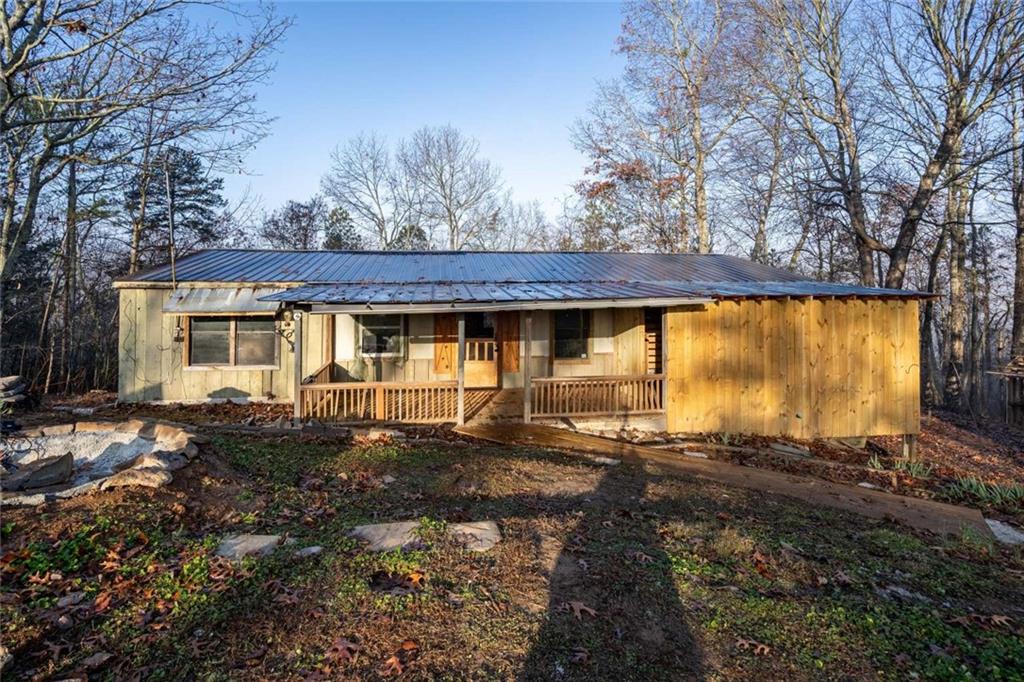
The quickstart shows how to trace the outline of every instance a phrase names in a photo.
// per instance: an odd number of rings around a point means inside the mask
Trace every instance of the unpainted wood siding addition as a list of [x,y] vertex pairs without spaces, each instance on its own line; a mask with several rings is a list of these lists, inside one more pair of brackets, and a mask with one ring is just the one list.
[[918,305],[916,301],[821,299],[720,301],[703,307],[681,307],[668,310],[667,330],[666,403],[668,429],[674,432],[754,433],[802,438],[918,434],[920,418]]

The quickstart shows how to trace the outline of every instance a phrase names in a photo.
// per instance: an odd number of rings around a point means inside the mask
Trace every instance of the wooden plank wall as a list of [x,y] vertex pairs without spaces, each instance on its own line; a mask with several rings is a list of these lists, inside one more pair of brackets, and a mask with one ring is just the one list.
[[674,432],[707,432],[785,435],[798,438],[845,437],[918,433],[920,419],[918,302],[912,301],[867,300],[772,299],[716,302],[705,307],[670,308],[667,323],[666,405],[668,429]]
[[[167,289],[126,289],[119,290],[119,396],[122,401],[200,401],[212,398],[266,398],[268,393],[280,400],[290,400],[292,389],[293,355],[290,344],[282,338],[279,352],[279,370],[229,370],[190,368],[184,366],[183,343],[174,340],[174,327],[178,316],[163,314],[162,307],[171,290]],[[320,340],[325,332],[325,316],[305,315],[303,367],[311,373],[325,361],[325,350]]]

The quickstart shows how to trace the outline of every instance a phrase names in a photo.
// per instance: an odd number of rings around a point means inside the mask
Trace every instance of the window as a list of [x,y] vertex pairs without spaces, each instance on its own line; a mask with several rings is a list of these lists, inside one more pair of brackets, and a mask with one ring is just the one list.
[[203,317],[189,317],[189,354],[188,365],[193,366],[220,366],[257,367],[276,366],[278,362],[278,345],[275,322],[272,317]]
[[469,339],[491,339],[495,338],[494,314],[487,312],[471,312],[465,314],[465,336]]
[[402,315],[375,315],[361,317],[361,330],[360,347],[362,355],[373,356],[395,356],[401,353]]
[[563,310],[554,312],[554,357],[558,359],[584,359],[588,358],[590,330],[590,310]]

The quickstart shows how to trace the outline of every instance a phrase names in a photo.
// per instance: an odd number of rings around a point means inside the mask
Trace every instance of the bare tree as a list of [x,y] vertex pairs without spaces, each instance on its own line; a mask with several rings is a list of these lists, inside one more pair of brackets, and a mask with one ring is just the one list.
[[231,7],[231,17],[246,28],[238,35],[190,25],[183,12],[185,0],[81,0],[55,4],[42,0],[6,1],[0,10],[0,73],[3,86],[0,102],[0,136],[6,172],[0,230],[0,326],[3,322],[3,283],[10,277],[22,248],[31,240],[41,193],[71,165],[103,163],[129,155],[140,143],[118,126],[127,122],[130,114],[144,108],[202,108],[212,92],[234,102],[233,112],[252,111],[250,86],[270,70],[265,57],[287,25],[262,9],[249,13]]
[[421,128],[400,146],[399,158],[404,171],[415,184],[418,194],[422,198],[421,211],[431,226],[442,229],[447,248],[454,251],[481,244],[488,234],[494,233],[500,225],[503,189],[499,171],[488,161],[479,156],[479,145],[477,141],[467,137],[451,126]]
[[333,150],[331,167],[321,180],[323,194],[347,211],[355,227],[375,245],[384,250],[402,247],[411,229],[421,229],[420,225],[422,200],[413,180],[391,152],[385,140],[379,136],[361,134]]

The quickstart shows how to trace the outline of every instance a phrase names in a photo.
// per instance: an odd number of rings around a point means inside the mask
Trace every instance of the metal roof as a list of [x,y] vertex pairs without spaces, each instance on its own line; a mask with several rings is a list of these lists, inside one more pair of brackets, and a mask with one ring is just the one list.
[[168,298],[163,306],[163,312],[176,314],[207,315],[215,315],[227,313],[242,313],[275,312],[280,306],[275,300],[265,298],[285,290],[280,288],[268,288],[238,287],[236,288],[183,288],[175,290]]
[[[176,283],[265,284],[291,284],[299,286],[260,298],[265,301],[350,305],[530,302],[535,301],[585,301],[629,299],[813,296],[918,297],[928,295],[911,291],[872,288],[820,282],[783,270],[728,255],[584,252],[447,252],[292,251],[215,249],[198,252],[178,261],[175,270]],[[120,281],[120,286],[171,282],[171,266],[161,266]]]

